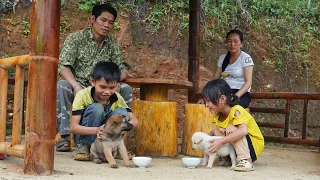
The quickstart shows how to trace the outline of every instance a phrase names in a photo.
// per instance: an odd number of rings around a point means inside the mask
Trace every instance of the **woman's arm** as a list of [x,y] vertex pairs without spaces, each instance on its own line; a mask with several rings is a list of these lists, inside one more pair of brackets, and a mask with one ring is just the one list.
[[221,71],[222,71],[221,67],[217,66],[217,68],[214,75],[213,79],[220,79],[221,77]]
[[245,82],[239,90],[235,95],[239,97],[240,97],[247,92],[247,90],[251,87],[252,83],[253,70],[253,66],[247,66],[243,68],[244,72],[244,78]]
[[101,127],[88,127],[80,125],[80,123],[81,115],[72,115],[71,117],[70,126],[70,130],[72,134],[87,135],[97,135],[99,131],[99,128]]

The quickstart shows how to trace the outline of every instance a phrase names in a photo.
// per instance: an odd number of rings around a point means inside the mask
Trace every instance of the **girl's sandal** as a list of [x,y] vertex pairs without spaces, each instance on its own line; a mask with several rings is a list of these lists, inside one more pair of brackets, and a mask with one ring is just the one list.
[[254,171],[255,169],[253,165],[248,161],[244,160],[240,160],[240,162],[238,164],[234,169],[236,171],[245,172]]

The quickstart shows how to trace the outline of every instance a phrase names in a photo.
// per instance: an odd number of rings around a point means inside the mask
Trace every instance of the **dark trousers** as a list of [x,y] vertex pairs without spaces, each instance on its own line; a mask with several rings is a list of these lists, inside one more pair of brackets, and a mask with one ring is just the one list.
[[[251,101],[250,93],[248,92],[247,92],[241,96],[240,99],[239,105],[243,107],[243,108],[247,108],[249,105]],[[240,90],[238,89],[230,89],[232,90],[232,94],[234,94]]]

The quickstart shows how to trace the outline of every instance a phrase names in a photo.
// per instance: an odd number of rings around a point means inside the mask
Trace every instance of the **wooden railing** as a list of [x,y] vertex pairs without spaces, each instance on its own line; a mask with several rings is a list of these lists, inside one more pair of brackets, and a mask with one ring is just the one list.
[[[281,143],[296,144],[314,146],[320,146],[320,138],[317,140],[308,138],[307,136],[308,104],[310,100],[316,100],[320,102],[320,94],[312,93],[308,93],[286,92],[254,92],[250,94],[254,102],[254,99],[282,99],[286,100],[286,104],[284,108],[280,108],[258,107],[250,107],[250,112],[255,113],[264,113],[281,114],[285,114],[285,119],[284,123],[259,122],[259,119],[256,120],[259,126],[262,127],[279,128],[284,130],[284,133],[282,137],[270,136],[265,136],[266,141],[276,142]],[[292,100],[303,100],[304,102],[303,108],[302,127],[301,131],[302,133],[302,138],[293,137],[289,137],[290,117],[290,112]]]
[[[12,156],[24,158],[25,154],[25,145],[21,145],[22,125],[23,121],[24,105],[23,107],[25,80],[25,69],[28,65],[28,61],[29,57],[28,55],[23,55],[25,56],[20,56],[3,59],[0,60],[0,95],[1,93],[0,100],[0,153],[7,154]],[[12,143],[6,142],[6,128],[7,112],[8,114],[7,108],[7,104],[8,98],[12,98],[12,95],[14,100],[13,105],[13,110],[8,110],[13,112],[12,137]],[[9,69],[15,69],[15,81],[9,80]],[[14,83],[14,94],[8,94],[8,85]]]

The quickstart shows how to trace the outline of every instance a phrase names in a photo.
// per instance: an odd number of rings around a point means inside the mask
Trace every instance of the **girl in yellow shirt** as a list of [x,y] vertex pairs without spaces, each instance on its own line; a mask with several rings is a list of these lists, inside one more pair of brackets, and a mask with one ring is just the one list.
[[237,155],[238,164],[233,170],[240,171],[250,171],[254,170],[252,163],[254,161],[259,157],[264,148],[264,139],[262,134],[257,124],[252,116],[242,107],[237,104],[239,98],[235,95],[231,93],[231,89],[224,79],[216,79],[208,82],[205,86],[202,91],[202,96],[205,102],[206,106],[214,116],[213,117],[213,128],[209,135],[221,136],[225,136],[224,138],[217,140],[212,140],[209,148],[209,152],[213,153],[217,152],[222,145],[227,143],[231,143],[234,147]]

